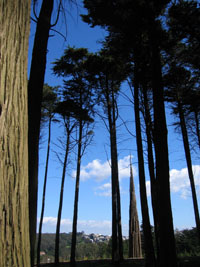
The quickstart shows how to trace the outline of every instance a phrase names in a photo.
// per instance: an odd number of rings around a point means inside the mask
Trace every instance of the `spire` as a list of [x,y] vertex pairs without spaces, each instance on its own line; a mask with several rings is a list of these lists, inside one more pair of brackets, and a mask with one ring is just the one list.
[[138,217],[136,200],[134,183],[133,172],[131,159],[131,155],[130,158],[130,198],[129,217],[129,257],[132,258],[140,258],[142,257],[141,240],[139,222]]

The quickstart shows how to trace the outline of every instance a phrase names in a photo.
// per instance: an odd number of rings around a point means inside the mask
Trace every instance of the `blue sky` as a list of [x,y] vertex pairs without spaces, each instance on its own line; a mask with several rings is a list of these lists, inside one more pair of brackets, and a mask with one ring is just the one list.
[[[111,234],[111,197],[110,174],[110,165],[109,136],[102,122],[97,118],[95,125],[95,134],[93,142],[87,149],[82,161],[80,192],[79,204],[78,227],[78,231],[84,231],[87,233],[92,233]],[[170,115],[170,109],[166,108],[169,137],[169,151],[170,167],[171,195],[174,223],[174,227],[179,229],[195,227],[194,215],[189,182],[183,148],[181,136],[175,132],[173,127],[171,126],[174,120]],[[62,55],[64,50],[68,45],[78,47],[86,47],[92,52],[97,51],[100,47],[99,41],[104,39],[106,33],[99,27],[92,29],[86,24],[81,21],[79,14],[84,12],[80,5],[76,6],[66,6],[67,10],[66,16],[67,22],[67,41],[57,34],[52,32],[55,36],[49,39],[47,58],[47,66],[45,78],[45,82],[51,86],[62,85],[62,79],[59,79],[52,74],[52,63]],[[118,142],[119,164],[121,199],[123,235],[128,235],[129,193],[129,178],[130,174],[129,165],[129,155],[132,155],[137,202],[140,224],[142,221],[141,216],[137,164],[137,155],[135,138],[129,135],[119,119],[118,124]],[[54,124],[52,128],[52,134],[53,138],[52,142],[48,175],[46,198],[45,215],[43,227],[43,232],[55,232],[56,228],[56,220],[58,207],[62,168],[55,154],[58,149],[55,144],[58,144],[57,137],[63,138],[63,129],[58,124]],[[75,184],[74,174],[75,166],[75,154],[71,154],[71,162],[67,169],[65,185],[61,227],[61,232],[71,232],[72,226],[74,196]],[[38,218],[39,220],[42,198],[42,191],[46,153],[47,130],[43,129],[43,137],[40,147],[39,178],[38,205]],[[128,127],[134,134],[134,117],[133,106],[123,98],[119,98],[119,111],[124,120],[128,121]],[[198,201],[200,194],[200,171],[199,158],[193,154],[193,161],[195,178],[197,189]],[[29,54],[29,66],[34,35],[35,26],[32,22],[31,27]],[[151,211],[151,207],[148,171],[146,167],[147,189],[151,221],[153,225]],[[56,29],[65,35],[64,27],[60,22]],[[125,92],[129,90],[125,83],[121,89]]]

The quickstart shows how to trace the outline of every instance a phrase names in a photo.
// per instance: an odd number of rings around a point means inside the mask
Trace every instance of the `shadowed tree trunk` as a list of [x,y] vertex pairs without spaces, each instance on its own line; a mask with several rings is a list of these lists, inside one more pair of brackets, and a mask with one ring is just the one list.
[[77,163],[76,182],[75,192],[74,207],[74,212],[73,221],[72,236],[71,249],[71,253],[70,262],[71,266],[75,266],[75,261],[76,243],[77,228],[78,210],[78,204],[79,192],[80,176],[81,158],[82,154],[81,150],[82,146],[82,139],[83,123],[81,120],[79,123],[79,131],[78,150],[78,156]]
[[69,153],[70,145],[70,135],[73,128],[72,126],[72,129],[67,128],[67,137],[65,155],[63,165],[62,179],[61,182],[60,197],[59,206],[57,220],[56,230],[55,245],[55,264],[56,266],[59,265],[59,241],[60,229],[62,210],[63,203],[64,187],[66,172],[67,162]]
[[112,194],[112,259],[114,263],[118,262],[119,260],[123,260],[123,243],[122,239],[121,220],[120,194],[119,184],[118,165],[117,143],[116,134],[116,112],[115,107],[116,103],[115,102],[113,89],[112,87],[112,92],[110,97],[109,92],[108,84],[107,83],[107,88],[105,94],[107,108],[107,112],[109,125],[110,145],[111,159],[111,172]]
[[30,267],[30,250],[29,227],[28,200],[28,134],[27,77],[28,43],[29,34],[30,8],[30,1],[12,0],[1,0],[0,3],[0,89],[0,267]]
[[194,209],[197,232],[199,243],[200,245],[200,222],[198,205],[196,192],[195,187],[194,177],[192,167],[192,163],[190,151],[188,136],[187,131],[184,114],[181,102],[178,96],[177,95],[178,107],[178,111],[180,120],[180,124],[182,133],[184,147],[186,160],[187,164],[189,178],[191,187],[193,204]]
[[140,119],[139,108],[139,97],[138,78],[138,74],[137,65],[135,62],[134,75],[134,101],[135,117],[136,135],[137,149],[138,161],[139,177],[140,191],[141,205],[142,213],[143,227],[144,237],[145,261],[145,265],[149,267],[151,267],[155,266],[155,255],[152,238],[150,221],[149,216],[147,199],[146,188],[145,173],[144,166],[143,149],[141,131]]
[[152,78],[153,98],[154,120],[154,139],[155,151],[156,169],[157,191],[157,195],[159,203],[158,215],[159,235],[159,246],[160,244],[159,253],[159,267],[177,267],[177,261],[175,243],[173,224],[173,219],[172,214],[170,193],[169,170],[168,146],[167,135],[167,129],[165,112],[163,92],[162,76],[161,67],[160,52],[157,37],[157,32],[156,30],[158,26],[156,20],[155,22],[154,17],[151,22],[152,23],[149,37],[151,42],[151,60]]
[[32,267],[34,264],[34,254],[36,235],[37,206],[38,175],[38,154],[39,136],[40,130],[41,110],[42,94],[43,90],[44,78],[46,66],[46,61],[47,45],[49,36],[49,32],[51,25],[51,15],[52,13],[54,0],[43,0],[37,24],[32,55],[31,67],[30,71],[28,87],[28,113],[29,119],[28,126],[28,136],[29,158],[29,202],[30,230],[31,252],[31,261]]
[[50,147],[51,135],[51,125],[52,119],[51,115],[49,119],[48,134],[48,142],[47,151],[46,162],[45,171],[44,182],[43,191],[42,204],[40,220],[39,227],[38,237],[37,254],[37,264],[39,267],[40,263],[40,253],[41,241],[42,227],[44,214],[45,204],[46,187],[47,181],[48,164],[49,160]]
[[130,161],[130,198],[129,217],[129,258],[142,258],[142,254],[141,241],[140,229],[138,217],[136,200],[134,182],[133,177],[133,173],[132,169],[131,160]]

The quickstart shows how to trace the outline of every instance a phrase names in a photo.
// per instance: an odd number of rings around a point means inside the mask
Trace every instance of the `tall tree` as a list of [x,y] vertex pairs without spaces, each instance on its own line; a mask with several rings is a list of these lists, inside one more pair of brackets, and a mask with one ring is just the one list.
[[129,258],[141,258],[142,256],[141,239],[139,221],[138,216],[136,199],[134,182],[132,166],[131,161],[131,156],[130,158],[130,198],[129,217]]
[[94,102],[93,89],[90,82],[88,80],[88,72],[86,63],[89,56],[87,49],[81,48],[76,49],[69,46],[65,51],[63,56],[55,62],[54,73],[65,78],[64,85],[63,96],[66,101],[73,101],[77,105],[77,109],[74,112],[74,117],[77,121],[78,133],[78,141],[77,139],[78,147],[77,161],[76,176],[75,195],[74,204],[74,210],[72,231],[71,254],[70,261],[71,265],[75,265],[76,240],[77,232],[78,206],[79,192],[80,176],[81,160],[86,148],[88,144],[91,140],[91,133],[89,125],[94,120],[90,117],[93,112]]
[[41,241],[42,227],[44,214],[45,204],[46,190],[47,180],[49,157],[50,152],[51,136],[51,126],[55,112],[56,103],[57,97],[56,92],[55,92],[57,88],[55,87],[51,87],[46,84],[44,86],[44,90],[42,104],[42,121],[48,121],[48,132],[47,151],[45,169],[44,183],[43,187],[42,204],[40,219],[39,226],[38,236],[37,253],[37,264],[39,267],[40,263],[40,253]]
[[[56,112],[60,114],[62,116],[65,130],[66,139],[65,146],[64,159],[62,162],[63,168],[61,181],[60,194],[59,204],[57,220],[56,228],[55,247],[55,266],[59,265],[59,248],[60,228],[61,220],[63,203],[64,189],[65,180],[66,174],[66,170],[68,162],[69,153],[72,148],[71,139],[70,141],[71,137],[74,127],[75,129],[76,123],[72,118],[71,113],[74,108],[74,103],[68,101],[64,101],[59,103],[56,109]],[[59,160],[61,160],[60,157]]]
[[34,264],[34,257],[36,234],[37,205],[38,179],[38,151],[40,128],[42,95],[46,65],[46,56],[49,33],[51,26],[51,16],[53,9],[54,0],[43,0],[40,12],[38,19],[32,54],[32,58],[29,78],[28,87],[28,110],[29,120],[28,135],[29,157],[29,205],[30,227],[31,254],[31,261],[32,267]]
[[29,228],[28,203],[28,118],[27,101],[28,97],[27,92],[27,70],[28,48],[29,29],[30,1],[13,0],[2,0],[0,3],[0,27],[1,31],[0,50],[1,59],[0,64],[0,135],[0,201],[1,205],[0,214],[0,266],[3,267],[11,266],[16,267],[30,267],[30,251]]

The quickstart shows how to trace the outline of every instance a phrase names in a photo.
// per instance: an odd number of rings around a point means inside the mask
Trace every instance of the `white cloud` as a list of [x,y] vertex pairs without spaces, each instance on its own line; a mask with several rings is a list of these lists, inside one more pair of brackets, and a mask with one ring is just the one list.
[[[189,182],[188,169],[186,168],[180,169],[182,170],[172,169],[170,172],[170,181],[171,191],[175,193],[180,193],[182,198],[187,198],[187,196],[191,194],[190,181]],[[197,192],[199,192],[200,180],[200,165],[194,165],[193,167],[193,171]]]
[[[81,174],[80,174],[82,182],[83,181],[85,181],[89,179],[94,179],[99,182],[110,178],[111,174],[111,161],[109,160],[110,161],[101,162],[101,160],[97,159],[94,160],[86,165],[81,167]],[[119,179],[126,178],[130,176],[130,156],[126,156],[118,161],[119,175]],[[72,176],[73,177],[77,176],[76,175],[76,171],[73,171]],[[136,174],[136,170],[133,166],[133,173],[134,175]]]
[[[98,221],[96,220],[78,220],[78,230],[79,232],[83,231],[86,233],[95,233],[111,235],[111,229],[112,225],[111,221],[107,220]],[[43,232],[55,232],[56,230],[57,217],[44,217],[43,222]],[[72,230],[72,221],[69,219],[62,219],[61,222],[61,228],[60,232],[71,232]],[[38,224],[39,222],[39,217],[38,219]]]
[[[173,169],[170,172],[170,184],[171,192],[175,193],[179,193],[182,198],[186,198],[191,195],[191,191],[190,182],[188,174],[188,169],[186,168],[182,168],[181,170]],[[200,194],[200,165],[194,165],[193,167],[193,171],[196,189],[197,194]],[[146,184],[147,191],[147,195],[150,196],[150,181],[147,181]]]
[[108,183],[104,184],[100,186],[95,189],[95,194],[99,196],[101,196],[110,197],[111,195],[111,183]]

